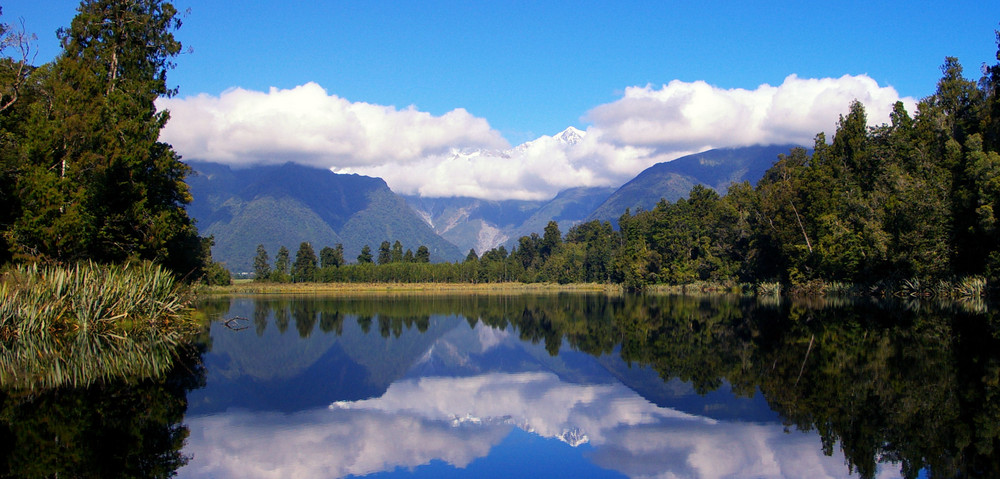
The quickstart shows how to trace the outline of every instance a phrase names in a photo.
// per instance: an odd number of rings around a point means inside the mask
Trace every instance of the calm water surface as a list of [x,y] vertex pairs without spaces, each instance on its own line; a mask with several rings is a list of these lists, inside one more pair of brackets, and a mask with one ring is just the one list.
[[374,296],[354,298],[265,296],[212,298],[199,305],[208,323],[196,347],[183,350],[170,376],[156,379],[128,379],[42,392],[8,391],[4,409],[7,470],[106,476],[253,477],[675,477],[705,478],[894,477],[919,475],[994,477],[998,469],[1000,342],[996,317],[981,304],[797,304],[738,299],[643,296],[614,297],[571,294],[535,296]]

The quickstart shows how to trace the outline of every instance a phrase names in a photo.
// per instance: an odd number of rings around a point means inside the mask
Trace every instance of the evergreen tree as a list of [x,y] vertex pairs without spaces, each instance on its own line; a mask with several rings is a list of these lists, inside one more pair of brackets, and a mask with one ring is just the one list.
[[430,263],[430,253],[428,247],[424,245],[420,245],[417,250],[415,256],[415,262],[422,263]]
[[479,258],[475,250],[470,248],[470,249],[465,259],[466,264],[467,263],[471,262],[475,262],[479,260]]
[[380,245],[379,250],[378,257],[377,261],[379,265],[386,264],[392,262],[392,257],[391,246],[389,241],[383,241]]
[[263,244],[258,244],[256,251],[256,255],[254,261],[254,276],[256,280],[261,281],[268,279],[271,273],[270,264],[270,259],[266,250]]
[[320,252],[320,263],[321,267],[339,267],[344,264],[343,249],[343,244],[338,243],[335,248],[327,247],[322,248]]
[[542,239],[540,245],[539,252],[543,260],[555,253],[562,243],[562,236],[556,221],[549,221],[544,229]]
[[391,253],[390,257],[392,262],[396,263],[404,261],[404,256],[402,244],[398,239],[392,245]]
[[283,244],[279,249],[275,259],[274,272],[284,276],[289,274],[290,252]]
[[373,258],[371,252],[371,248],[366,243],[363,247],[357,259],[358,264],[364,264],[368,263],[369,264],[373,262]]
[[317,268],[317,259],[311,244],[307,242],[302,242],[296,254],[296,258],[292,268],[291,276],[293,282],[306,282],[314,280]]

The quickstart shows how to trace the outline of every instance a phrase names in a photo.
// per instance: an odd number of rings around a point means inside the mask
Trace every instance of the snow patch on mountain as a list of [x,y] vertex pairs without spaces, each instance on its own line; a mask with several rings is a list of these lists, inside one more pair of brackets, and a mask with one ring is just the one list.
[[479,255],[496,247],[506,242],[510,237],[500,229],[486,222],[481,222],[478,238],[475,249]]
[[470,215],[469,209],[465,208],[456,209],[451,215],[440,217],[438,225],[431,225],[439,235],[445,234],[456,227],[469,221]]

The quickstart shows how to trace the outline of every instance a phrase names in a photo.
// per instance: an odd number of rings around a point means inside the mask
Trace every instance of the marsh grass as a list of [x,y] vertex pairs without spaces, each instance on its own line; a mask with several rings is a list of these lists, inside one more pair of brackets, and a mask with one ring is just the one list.
[[950,298],[954,299],[971,298],[982,298],[987,296],[989,286],[987,280],[980,276],[970,276],[947,280],[924,280],[913,278],[894,281],[883,281],[872,287],[872,291],[883,294],[887,294],[901,298]]
[[66,268],[34,265],[18,266],[0,274],[0,385],[24,388],[51,387],[64,384],[83,385],[102,378],[140,377],[159,376],[168,368],[174,351],[193,329],[188,307],[191,298],[187,288],[176,282],[172,275],[158,266],[146,263],[105,266],[87,262]]

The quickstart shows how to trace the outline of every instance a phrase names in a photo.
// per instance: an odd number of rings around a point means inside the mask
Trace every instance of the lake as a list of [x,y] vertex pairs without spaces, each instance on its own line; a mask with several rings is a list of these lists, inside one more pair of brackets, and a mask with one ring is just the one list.
[[538,295],[235,296],[207,298],[197,305],[207,324],[193,345],[179,350],[170,373],[161,377],[124,377],[81,386],[37,389],[5,386],[0,444],[4,468],[15,476],[185,477],[634,477],[749,478],[950,476],[997,477],[1000,428],[1000,326],[994,313],[982,303],[812,301],[808,303],[748,298],[602,295],[575,293]]

